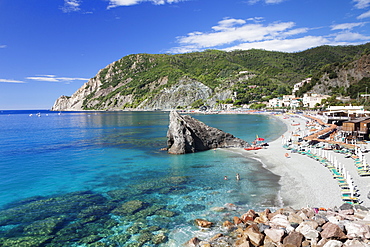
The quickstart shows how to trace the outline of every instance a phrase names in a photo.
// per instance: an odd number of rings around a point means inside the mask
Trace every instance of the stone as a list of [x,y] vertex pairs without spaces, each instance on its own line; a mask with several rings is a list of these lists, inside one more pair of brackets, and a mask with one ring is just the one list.
[[195,221],[196,225],[197,225],[203,228],[209,228],[214,224],[211,222],[206,220],[200,219],[196,219]]
[[290,232],[288,236],[283,239],[283,242],[284,246],[300,247],[304,236],[301,233],[293,231],[294,232]]
[[343,246],[350,246],[354,247],[352,246],[359,247],[367,247],[370,245],[367,243],[363,242],[356,239],[352,240],[347,240],[344,244]]
[[249,221],[254,221],[254,220],[257,216],[257,215],[254,210],[250,210],[252,209],[248,210],[248,212],[244,214],[240,217],[243,222],[245,223]]
[[343,243],[341,241],[335,240],[329,240],[328,242],[323,245],[323,247],[339,247],[343,246]]
[[242,224],[243,223],[242,219],[238,218],[240,217],[234,216],[233,219],[233,221],[235,225]]
[[205,241],[201,241],[199,244],[200,247],[211,247],[211,244],[210,243]]
[[255,223],[261,223],[266,224],[269,220],[268,215],[271,213],[269,209],[265,209],[265,211],[259,213],[257,217],[254,220]]
[[354,209],[348,209],[344,210],[340,210],[339,213],[339,214],[348,215],[353,215],[354,213]]
[[353,209],[353,205],[352,205],[348,203],[346,203],[342,204],[339,208],[341,210],[346,210]]
[[267,229],[269,229],[272,228],[268,225],[260,223],[257,224],[257,225],[259,229],[260,232],[263,233],[265,233],[263,232]]
[[210,241],[214,241],[218,239],[219,238],[223,237],[224,235],[220,233],[217,234],[210,239]]
[[189,241],[184,244],[185,246],[190,247],[196,247],[200,245],[198,244],[202,241],[196,237],[193,237],[193,238],[189,240]]
[[329,222],[322,226],[323,230],[321,233],[320,232],[322,238],[331,239],[331,238],[340,239],[346,239],[347,237],[345,233],[341,230],[339,226],[330,222]]
[[264,235],[263,234],[259,232],[258,226],[256,224],[252,224],[245,229],[244,234],[246,234],[248,236],[249,240],[254,246],[258,246],[262,244],[264,237]]
[[303,221],[302,217],[297,214],[293,213],[291,213],[290,215],[289,213],[288,220],[291,223],[297,223],[299,224],[303,222]]
[[238,148],[250,146],[247,142],[221,130],[208,126],[201,122],[187,115],[181,115],[176,111],[170,111],[170,118],[169,127],[167,133],[167,141],[168,153],[173,154],[182,154],[208,150],[216,148],[238,147]]
[[227,209],[224,207],[214,207],[210,209],[211,211],[218,212],[223,212]]
[[250,244],[248,240],[246,239],[239,238],[238,240],[237,238],[237,242],[236,240],[233,246],[238,247],[250,247]]
[[283,237],[285,233],[283,229],[275,229],[271,228],[269,229],[265,229],[264,233],[265,233],[268,238],[269,236],[269,238],[272,242],[279,243],[281,242]]
[[328,220],[323,217],[320,217],[316,216],[312,218],[318,225],[319,226],[321,226],[325,224]]
[[318,225],[315,221],[304,221],[306,222],[302,222],[295,230],[298,232],[302,233],[306,239],[315,239],[319,236],[319,232],[315,229],[319,226]]
[[223,227],[229,228],[229,229],[235,226],[234,225],[233,223],[229,221],[225,221],[224,223],[223,221]]
[[270,220],[269,224],[273,227],[286,227],[290,226],[290,224],[288,220],[287,216],[286,216],[282,214],[278,214],[276,215],[270,219]]
[[344,225],[347,232],[347,236],[349,239],[358,238],[366,239],[370,238],[370,227],[369,225],[361,224],[354,222],[349,222]]

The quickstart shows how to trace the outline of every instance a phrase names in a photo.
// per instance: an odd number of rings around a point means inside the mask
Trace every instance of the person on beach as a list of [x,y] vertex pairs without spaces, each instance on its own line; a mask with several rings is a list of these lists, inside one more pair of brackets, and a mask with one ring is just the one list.
[[288,158],[290,157],[288,153],[285,153],[285,157]]
[[240,180],[240,176],[238,172],[236,175],[236,180],[239,181]]

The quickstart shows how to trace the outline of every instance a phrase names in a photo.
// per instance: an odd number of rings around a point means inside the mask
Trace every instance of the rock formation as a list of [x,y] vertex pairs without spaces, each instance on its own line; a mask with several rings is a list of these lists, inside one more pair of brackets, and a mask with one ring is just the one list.
[[215,148],[219,148],[236,147],[240,148],[250,146],[247,142],[221,130],[209,126],[187,115],[181,115],[175,111],[170,111],[170,119],[169,128],[167,134],[167,139],[168,153],[175,154],[180,154],[191,153],[199,151],[203,151]]
[[[358,205],[354,206],[346,203],[341,206],[332,209],[320,208],[303,208],[299,210],[295,210],[291,208],[281,208],[272,213],[268,208],[261,212],[257,212],[250,210],[240,217],[234,216],[234,223],[227,220],[222,223],[210,222],[204,219],[195,219],[195,225],[201,229],[210,228],[207,232],[211,232],[215,235],[204,240],[194,237],[183,245],[186,246],[233,246],[237,247],[256,246],[280,246],[284,247],[291,246],[312,246],[323,247],[336,246],[340,247],[351,246],[370,246],[370,228],[369,224],[370,216],[370,212],[368,208]],[[216,226],[223,224],[222,234],[218,233]],[[206,226],[198,224],[200,222],[207,222]]]

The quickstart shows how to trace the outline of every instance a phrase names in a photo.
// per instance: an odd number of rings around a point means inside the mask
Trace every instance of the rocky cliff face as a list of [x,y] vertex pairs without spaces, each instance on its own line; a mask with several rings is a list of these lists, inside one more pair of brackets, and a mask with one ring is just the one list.
[[221,148],[236,147],[240,148],[250,146],[247,142],[221,130],[209,126],[187,115],[181,115],[175,111],[170,111],[170,119],[169,128],[167,134],[168,153],[173,154],[182,154],[208,150],[215,148]]
[[320,79],[319,83],[314,86],[311,91],[315,93],[327,94],[338,88],[342,87],[346,89],[351,85],[360,82],[364,78],[370,77],[370,54],[368,55],[364,55],[359,59],[355,61],[344,66],[343,65],[339,66],[333,67],[330,72],[326,72]]
[[[186,76],[182,76],[174,82],[170,81],[169,77],[165,75],[147,83],[143,84],[141,89],[149,93],[143,96],[136,88],[128,86],[134,79],[130,77],[117,80],[117,76],[122,77],[122,71],[118,71],[114,63],[99,71],[97,75],[86,83],[71,96],[62,96],[56,100],[52,108],[55,111],[103,110],[120,110],[124,109],[133,110],[153,110],[157,109],[168,110],[190,106],[194,101],[201,100],[206,104],[213,106],[220,100],[224,100],[232,96],[232,90],[228,87],[212,89],[199,81]],[[106,86],[106,84],[113,80],[120,81],[115,85]],[[138,61],[132,64],[132,69],[136,69],[140,60],[140,56]]]

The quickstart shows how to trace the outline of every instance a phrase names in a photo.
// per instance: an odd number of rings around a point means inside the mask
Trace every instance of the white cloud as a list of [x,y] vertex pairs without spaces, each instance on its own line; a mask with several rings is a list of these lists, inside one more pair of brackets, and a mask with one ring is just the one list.
[[[200,32],[196,32],[190,33],[186,36],[178,38],[178,42],[183,45],[191,46],[199,48],[205,48],[225,45],[230,44],[234,42],[254,42],[264,40],[274,39],[274,37],[284,36],[284,31],[285,33],[287,29],[291,29],[295,24],[292,22],[279,22],[270,24],[266,26],[259,24],[249,24],[242,20],[230,19],[220,21],[218,26],[212,27],[215,32],[204,33]],[[292,30],[288,31],[292,33]],[[246,23],[243,25],[239,24]]]
[[370,10],[366,12],[357,17],[357,19],[361,19],[368,18],[370,17]]
[[354,0],[355,3],[356,1],[355,7],[359,9],[363,9],[369,7],[370,5],[370,0]]
[[333,25],[331,26],[331,30],[342,30],[349,29],[349,30],[355,27],[362,26],[367,23],[361,22],[359,23],[346,23]]
[[254,48],[255,49],[261,49],[275,51],[292,52],[305,50],[314,47],[326,44],[329,42],[326,38],[322,37],[308,36],[303,37],[295,39],[282,39],[284,40],[277,39],[258,42],[248,43],[244,43],[231,47],[224,49],[226,51],[230,51],[239,49],[242,50],[246,50]]
[[170,4],[180,2],[185,0],[109,0],[109,4],[108,9],[121,6],[129,6],[138,4],[144,2],[150,2],[154,4],[155,5],[159,5]]
[[249,49],[253,48],[288,52],[299,51],[322,45],[355,45],[370,41],[370,37],[354,32],[350,32],[353,28],[365,25],[365,22],[357,23],[346,23],[331,26],[331,30],[343,30],[340,32],[334,33],[330,33],[325,36],[317,35],[311,35],[312,31],[320,28],[305,28],[307,27],[295,28],[295,22],[276,22],[268,24],[264,23],[253,23],[240,19],[226,18],[221,21],[208,32],[193,32],[177,38],[178,47],[171,48],[168,52],[175,53],[184,53],[188,52],[201,51],[205,49],[219,49],[224,50],[245,49]]
[[9,83],[26,83],[23,81],[15,80],[11,79],[0,79],[0,82]]
[[4,45],[0,45],[0,50],[2,48],[6,48],[8,46]]
[[47,82],[69,82],[79,80],[86,81],[90,79],[84,78],[66,77],[57,77],[54,75],[39,75],[41,76],[27,77],[26,78],[26,79],[31,80]]
[[344,31],[346,32],[342,32],[336,35],[334,39],[336,41],[353,41],[366,40],[370,40],[370,37],[368,36],[363,35],[359,33],[355,33],[348,31]]
[[64,0],[64,6],[61,8],[63,12],[67,13],[71,12],[75,12],[80,10],[80,6],[81,2],[80,0]]

